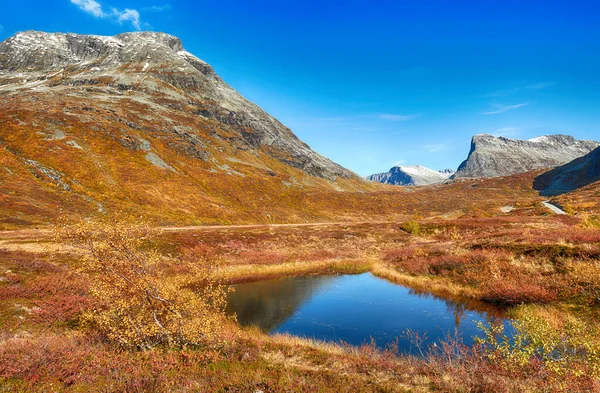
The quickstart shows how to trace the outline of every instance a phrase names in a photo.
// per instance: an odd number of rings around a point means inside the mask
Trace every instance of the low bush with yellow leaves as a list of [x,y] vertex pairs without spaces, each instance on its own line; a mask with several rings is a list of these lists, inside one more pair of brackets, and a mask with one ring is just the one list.
[[406,222],[401,225],[401,229],[411,234],[416,236],[420,234],[421,230],[420,231],[420,226],[418,221],[413,219]]
[[219,331],[226,319],[225,311],[227,288],[212,278],[214,269],[209,260],[185,261],[161,255],[152,247],[153,231],[150,227],[115,223],[83,222],[76,225],[59,225],[56,231],[57,240],[78,249],[82,255],[82,262],[78,269],[89,281],[91,294],[95,300],[95,305],[82,314],[82,324],[110,341],[129,348],[149,349],[158,345],[183,347],[192,346],[214,346],[220,344]]
[[512,322],[514,333],[506,334],[503,324],[479,325],[485,336],[476,340],[487,349],[486,353],[490,360],[510,370],[517,371],[536,364],[545,368],[549,374],[564,381],[573,378],[587,377],[597,380],[600,376],[600,345],[597,340],[598,328],[590,325],[576,318],[568,318],[558,326],[554,326],[547,320],[523,305],[519,311],[519,319]]

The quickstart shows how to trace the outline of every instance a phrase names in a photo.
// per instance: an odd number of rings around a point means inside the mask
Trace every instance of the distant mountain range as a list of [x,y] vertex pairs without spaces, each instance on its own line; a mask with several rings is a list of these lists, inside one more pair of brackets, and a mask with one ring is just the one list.
[[[584,156],[600,146],[600,142],[584,140],[577,140],[571,136],[565,135],[550,135],[524,140],[520,140],[494,136],[480,133],[472,138],[471,149],[467,158],[459,167],[456,172],[449,169],[442,171],[436,171],[420,165],[412,166],[395,166],[387,172],[368,176],[367,179],[382,183],[403,186],[418,186],[436,184],[449,180],[464,178],[486,178],[512,175],[538,169],[553,168],[570,162]],[[568,189],[578,184],[586,184],[597,175],[593,163],[599,153],[595,153],[588,156],[582,161],[576,161],[572,167],[561,168],[560,173],[567,173],[571,175],[562,175],[562,180],[556,179],[552,184],[547,177],[540,178],[539,182],[548,183],[548,190]],[[586,169],[585,173],[575,173],[573,168],[579,168],[583,165]],[[547,176],[558,175],[559,170],[550,172]]]
[[419,186],[437,184],[444,182],[455,172],[449,168],[442,171],[436,171],[420,165],[415,165],[413,166],[396,166],[391,168],[388,172],[371,175],[366,178],[369,180],[387,184],[405,186]]

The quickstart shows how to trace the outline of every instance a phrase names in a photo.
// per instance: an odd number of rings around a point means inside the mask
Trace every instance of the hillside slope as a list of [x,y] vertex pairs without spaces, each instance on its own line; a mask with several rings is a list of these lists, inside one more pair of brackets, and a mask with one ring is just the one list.
[[238,149],[263,149],[271,156],[291,166],[301,169],[311,175],[333,180],[337,177],[352,178],[354,174],[313,151],[288,129],[253,103],[249,102],[222,80],[210,66],[185,50],[178,38],[162,33],[125,33],[113,37],[67,34],[53,34],[30,31],[15,35],[0,44],[0,67],[5,86],[4,91],[85,91],[88,96],[118,104],[120,100],[114,98],[133,94],[137,100],[159,110],[170,109],[191,112],[198,116],[217,121],[230,128],[239,137],[228,142]]
[[588,154],[559,167],[553,169],[538,176],[534,182],[534,188],[540,191],[542,195],[556,195],[569,192],[600,180],[600,148],[597,148]]

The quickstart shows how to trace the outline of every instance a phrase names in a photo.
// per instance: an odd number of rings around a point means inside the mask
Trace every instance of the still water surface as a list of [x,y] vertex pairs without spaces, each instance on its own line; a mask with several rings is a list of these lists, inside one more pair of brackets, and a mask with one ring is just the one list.
[[509,325],[501,310],[483,304],[444,299],[412,290],[376,277],[369,273],[355,275],[317,276],[292,277],[234,285],[235,291],[228,296],[228,313],[236,313],[240,325],[255,325],[268,333],[283,333],[329,341],[341,341],[353,345],[360,345],[374,338],[378,346],[383,347],[399,338],[398,343],[400,352],[418,354],[418,349],[402,337],[406,329],[428,335],[427,344],[432,344],[457,331],[466,345],[472,345],[474,335],[482,335],[477,325],[478,321],[486,323],[501,323]]

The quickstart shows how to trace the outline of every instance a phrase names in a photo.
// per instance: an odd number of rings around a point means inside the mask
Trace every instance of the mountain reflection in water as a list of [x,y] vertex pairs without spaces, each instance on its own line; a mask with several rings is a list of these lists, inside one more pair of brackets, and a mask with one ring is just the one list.
[[334,276],[301,276],[299,277],[291,277],[246,283],[234,285],[235,291],[228,295],[227,310],[229,314],[235,313],[240,324],[246,326],[250,325],[259,327],[263,331],[269,332],[277,328],[289,318],[307,301],[311,299],[315,292],[333,282],[338,277]]
[[256,326],[268,333],[286,333],[316,339],[359,345],[374,339],[381,348],[399,338],[399,351],[416,354],[417,349],[401,337],[407,329],[421,334],[426,333],[429,338],[426,344],[431,344],[457,332],[467,345],[472,345],[474,336],[481,335],[476,322],[493,323],[503,323],[510,330],[509,324],[501,310],[483,303],[458,299],[442,298],[394,284],[367,273],[355,275],[289,277],[234,285],[235,292],[229,294],[227,312],[236,314],[240,324]]

